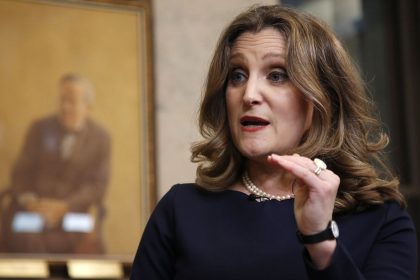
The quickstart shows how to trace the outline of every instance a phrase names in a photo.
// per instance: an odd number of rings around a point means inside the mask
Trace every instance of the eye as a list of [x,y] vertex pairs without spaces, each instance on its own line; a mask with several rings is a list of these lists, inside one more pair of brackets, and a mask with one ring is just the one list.
[[238,69],[234,69],[230,72],[229,77],[229,82],[234,85],[237,85],[241,83],[246,80],[246,75],[242,70]]
[[283,70],[273,70],[275,71],[270,72],[267,78],[271,81],[275,83],[280,83],[285,81],[288,80],[288,76],[286,72]]

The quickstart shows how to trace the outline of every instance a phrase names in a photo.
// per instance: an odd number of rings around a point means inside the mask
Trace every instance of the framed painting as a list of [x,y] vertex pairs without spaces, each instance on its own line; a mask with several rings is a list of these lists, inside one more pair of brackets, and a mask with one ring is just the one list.
[[128,1],[96,0],[0,0],[0,175],[1,239],[0,254],[83,255],[132,259],[144,226],[155,203],[155,182],[154,129],[151,24],[151,5],[149,0]]

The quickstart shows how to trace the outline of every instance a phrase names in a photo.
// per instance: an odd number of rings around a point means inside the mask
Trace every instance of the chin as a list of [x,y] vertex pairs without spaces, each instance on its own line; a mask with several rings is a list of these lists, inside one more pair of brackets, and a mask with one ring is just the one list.
[[273,153],[271,150],[267,149],[258,149],[257,147],[254,147],[250,148],[245,148],[240,150],[242,155],[249,159],[265,158],[269,155]]
[[62,121],[61,123],[66,129],[70,130],[74,130],[78,128],[79,126],[80,125],[76,122],[72,121]]

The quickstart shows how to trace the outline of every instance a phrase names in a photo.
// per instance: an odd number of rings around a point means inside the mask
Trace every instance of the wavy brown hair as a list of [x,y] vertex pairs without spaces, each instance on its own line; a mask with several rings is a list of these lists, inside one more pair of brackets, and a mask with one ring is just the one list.
[[405,206],[405,201],[398,189],[399,181],[390,171],[383,158],[383,151],[388,143],[388,138],[374,114],[374,107],[367,95],[364,84],[344,48],[331,30],[321,21],[308,14],[276,5],[272,6],[254,6],[236,17],[226,28],[219,39],[209,70],[204,94],[199,113],[199,127],[204,140],[192,145],[192,161],[198,163],[196,184],[210,190],[221,190],[230,186],[239,179],[245,167],[245,158],[241,155],[232,142],[228,124],[225,96],[228,75],[230,52],[235,40],[244,32],[256,33],[265,28],[274,28],[282,33],[287,42],[287,54],[286,58],[287,72],[291,81],[314,106],[312,125],[305,134],[299,146],[293,151],[310,158],[318,157],[326,161],[330,169],[336,173],[341,179],[335,206],[336,213],[363,209],[370,205],[383,203],[388,200],[397,201],[401,206]]

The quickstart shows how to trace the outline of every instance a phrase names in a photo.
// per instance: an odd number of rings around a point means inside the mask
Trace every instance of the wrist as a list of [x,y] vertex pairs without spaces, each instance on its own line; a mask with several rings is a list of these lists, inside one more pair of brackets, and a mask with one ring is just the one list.
[[298,240],[303,244],[314,244],[322,242],[328,240],[333,240],[337,238],[338,238],[339,234],[338,226],[336,222],[332,219],[328,224],[326,228],[323,230],[314,234],[308,235],[306,235],[299,231],[299,230],[296,232]]
[[316,268],[320,270],[324,269],[330,265],[332,260],[332,257],[335,251],[337,245],[337,241],[335,239],[333,240],[328,240],[313,244],[306,244],[304,245],[306,249],[307,250],[312,262]]

